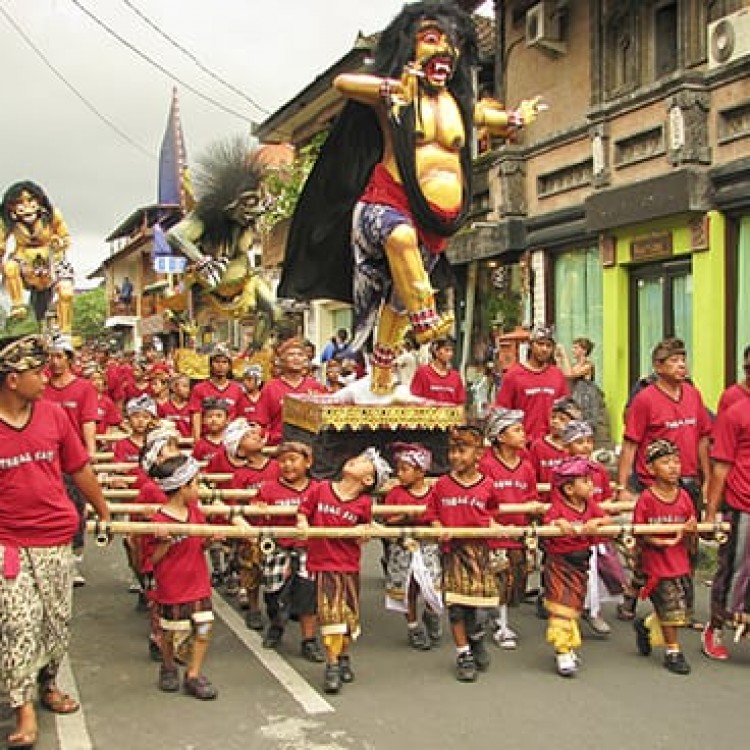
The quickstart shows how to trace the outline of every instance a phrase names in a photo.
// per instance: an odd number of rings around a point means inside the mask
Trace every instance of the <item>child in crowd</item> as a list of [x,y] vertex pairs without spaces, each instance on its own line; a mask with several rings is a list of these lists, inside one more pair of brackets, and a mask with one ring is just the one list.
[[[201,700],[215,699],[219,692],[201,672],[209,642],[214,618],[211,601],[211,584],[204,553],[206,540],[200,537],[171,534],[165,536],[156,535],[152,538],[150,555],[153,566],[155,585],[155,597],[160,617],[162,660],[158,684],[160,689],[167,692],[177,692],[180,687],[180,679],[174,651],[174,634],[182,632],[191,632],[193,637],[192,654],[181,685],[185,693]],[[192,457],[177,455],[151,467],[151,473],[169,500],[153,517],[153,523],[186,524],[205,524],[205,518],[197,506],[199,465]]]
[[[348,651],[350,644],[360,633],[360,540],[353,538],[333,538],[313,537],[308,540],[308,569],[315,575],[318,619],[326,655],[323,689],[328,694],[338,693],[343,683],[349,683],[355,680]],[[375,449],[371,448],[347,461],[343,466],[340,480],[320,482],[309,492],[297,514],[297,526],[302,533],[311,527],[343,528],[372,523],[372,499],[368,493],[377,490],[389,475],[390,467]]]
[[[315,584],[307,568],[307,542],[294,538],[281,538],[276,540],[276,550],[263,559],[263,577],[264,597],[269,623],[262,645],[266,648],[275,649],[279,645],[289,619],[299,620],[301,634],[301,655],[309,661],[320,663],[325,662],[325,656],[316,637],[317,626]],[[300,442],[284,442],[277,448],[277,459],[280,475],[278,479],[261,482],[258,492],[258,502],[265,506],[298,509],[315,485],[309,476],[313,455],[310,447]],[[274,526],[296,526],[296,514],[289,516],[268,516],[267,523]]]
[[243,371],[242,377],[243,397],[240,401],[238,408],[238,415],[247,419],[252,422],[257,421],[257,410],[262,391],[263,381],[263,371],[261,366],[257,364],[249,364]]
[[145,369],[142,365],[134,363],[132,366],[132,376],[126,379],[122,387],[122,391],[125,403],[131,400],[151,395],[150,384]]
[[342,380],[342,366],[340,360],[334,358],[329,360],[325,364],[325,380],[324,387],[326,393],[335,393],[346,386]]
[[[502,513],[502,505],[533,502],[538,500],[535,471],[525,454],[526,436],[523,424],[524,411],[498,407],[489,412],[485,429],[485,434],[491,445],[480,460],[479,471],[492,480],[499,504],[497,518],[500,524],[508,526],[526,526],[529,522],[529,513]],[[503,558],[499,578],[500,610],[495,622],[494,642],[501,648],[511,650],[517,647],[517,635],[508,622],[508,606],[515,607],[521,603],[525,594],[529,565],[524,543],[519,539],[504,539],[493,543],[500,551]]]
[[159,407],[168,403],[170,399],[169,378],[169,373],[167,368],[158,366],[154,366],[150,371],[148,375],[150,394],[157,406],[157,412]]
[[89,372],[88,377],[96,389],[97,395],[97,408],[96,435],[103,435],[111,431],[111,428],[117,427],[122,424],[123,419],[122,415],[111,398],[107,394],[106,381],[103,372],[99,369],[94,369]]
[[[235,463],[242,462],[240,467],[233,469],[233,476],[228,488],[246,490],[257,490],[264,481],[275,481],[279,476],[279,466],[277,461],[265,455],[264,450],[267,440],[267,433],[259,424],[239,418],[232,421],[226,432],[224,442],[227,454]],[[234,548],[236,565],[239,569],[239,577],[237,593],[240,606],[247,611],[245,619],[248,628],[259,631],[263,629],[263,621],[260,605],[260,590],[262,574],[262,558],[258,541],[253,539],[244,539]]]
[[113,449],[115,463],[137,463],[144,444],[146,433],[157,423],[157,412],[155,403],[149,396],[145,395],[127,401],[125,408],[126,424],[130,434],[115,443]]
[[[627,576],[618,555],[617,548],[612,540],[603,539],[592,546],[592,550],[586,608],[582,618],[597,636],[606,637],[611,633],[611,628],[601,614],[601,604],[608,601],[620,603],[627,581]],[[579,456],[590,460],[594,449],[593,429],[589,423],[581,420],[572,420],[565,427],[562,434],[562,440],[570,456]],[[592,461],[593,500],[599,504],[612,499],[613,493],[610,475],[602,465]]]
[[[438,544],[431,540],[411,541],[400,540],[392,543],[389,549],[386,574],[386,608],[405,613],[409,644],[417,650],[427,650],[439,644],[442,637],[440,619],[442,604],[440,597],[441,579],[440,550]],[[431,466],[432,453],[421,444],[395,443],[392,447],[397,477],[400,483],[389,491],[384,500],[385,504],[394,506],[429,505],[432,488],[426,481],[426,475]],[[425,524],[424,517],[402,514],[387,517],[387,525],[419,526]],[[418,600],[421,594],[424,601],[423,624],[418,623]]]
[[677,446],[669,440],[660,439],[648,444],[646,451],[647,466],[654,479],[654,484],[643,490],[639,496],[633,516],[634,524],[683,524],[682,529],[672,535],[656,534],[639,537],[639,568],[647,581],[640,594],[641,598],[650,597],[655,611],[645,619],[637,618],[634,623],[637,647],[642,655],[649,656],[654,645],[665,645],[664,668],[675,674],[688,675],[691,669],[680,648],[677,629],[689,626],[692,616],[694,595],[690,561],[690,545],[695,543],[696,520],[693,502],[687,491],[680,486],[681,464]]
[[222,399],[206,398],[202,403],[202,420],[203,436],[194,443],[192,454],[197,461],[209,461],[223,450],[223,437],[228,421],[229,404]]
[[169,398],[162,403],[157,404],[157,412],[159,417],[173,422],[181,437],[192,437],[192,420],[189,408],[190,380],[188,376],[183,374],[179,374],[172,377],[169,388],[170,392]]
[[591,546],[600,540],[592,535],[597,528],[611,522],[593,498],[592,463],[585,458],[575,457],[565,461],[555,469],[552,478],[552,504],[543,522],[560,528],[564,536],[545,539],[545,606],[549,614],[546,639],[555,649],[558,674],[566,677],[573,676],[578,670],[579,660],[576,650],[582,645],[578,622],[583,610],[588,582]]
[[473,539],[462,538],[451,540],[450,527],[500,528],[493,518],[498,504],[491,478],[482,475],[477,468],[483,449],[483,436],[479,430],[471,426],[455,427],[449,434],[448,460],[452,471],[438,479],[432,492],[426,518],[434,527],[445,529],[441,539],[443,546],[443,600],[448,609],[449,619],[457,653],[456,676],[460,682],[474,682],[478,671],[485,671],[489,668],[490,656],[484,645],[485,627],[491,609],[499,606],[497,579],[491,547],[487,538],[478,537]]

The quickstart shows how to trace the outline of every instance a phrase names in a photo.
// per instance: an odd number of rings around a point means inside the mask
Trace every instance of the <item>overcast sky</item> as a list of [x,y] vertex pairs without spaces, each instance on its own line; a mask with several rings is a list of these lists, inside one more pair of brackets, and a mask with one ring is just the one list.
[[[132,145],[90,111],[45,64],[1,13],[0,18],[0,47],[5,78],[2,114],[2,158],[0,162],[0,192],[18,180],[30,179],[40,184],[65,216],[72,234],[71,258],[81,279],[110,252],[103,238],[136,208],[156,202],[157,156],[165,128],[173,85],[178,85],[183,125],[189,160],[200,154],[211,141],[248,132],[248,123],[209,104],[137,56],[87,17],[72,0],[0,0],[0,7],[20,27],[51,64],[95,108],[141,148]],[[359,30],[369,34],[384,27],[403,5],[402,0],[104,0],[76,0],[133,45],[186,83],[250,119],[261,121],[268,116],[216,82],[154,31],[127,6],[134,6],[205,65],[272,113],[350,49]]]

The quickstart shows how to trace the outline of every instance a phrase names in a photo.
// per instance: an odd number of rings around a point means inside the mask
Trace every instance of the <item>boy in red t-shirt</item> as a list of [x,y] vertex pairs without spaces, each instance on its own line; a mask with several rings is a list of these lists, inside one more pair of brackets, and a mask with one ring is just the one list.
[[106,383],[103,372],[99,369],[95,369],[88,374],[88,378],[96,390],[97,394],[97,402],[96,435],[103,435],[110,431],[110,427],[116,427],[122,424],[123,419],[122,415],[112,400],[107,394]]
[[[332,537],[311,537],[308,542],[308,569],[315,575],[318,617],[326,655],[323,690],[327,693],[339,693],[342,683],[352,683],[354,676],[348,651],[351,642],[360,635],[360,584],[361,540],[349,537],[341,538]],[[340,480],[321,482],[312,489],[300,507],[297,516],[297,527],[303,533],[311,527],[338,528],[349,528],[372,523],[372,499],[368,493],[377,490],[390,473],[390,467],[373,447],[345,462]]]
[[487,609],[499,606],[498,587],[492,545],[479,533],[477,538],[451,539],[451,527],[498,528],[494,518],[497,506],[497,496],[492,479],[481,474],[477,467],[483,448],[483,434],[471,425],[453,428],[449,435],[448,458],[451,470],[449,474],[441,476],[435,484],[426,516],[434,528],[445,529],[441,539],[443,546],[443,600],[447,608],[457,654],[456,677],[460,682],[474,682],[477,678],[477,671],[487,671],[491,658],[484,645]]
[[[441,577],[440,550],[434,540],[422,540],[414,544],[395,539],[389,548],[386,569],[386,608],[405,613],[409,645],[418,650],[428,650],[439,643],[441,638],[440,615],[443,606],[440,599]],[[428,505],[432,488],[426,481],[426,474],[431,467],[432,453],[421,444],[395,443],[392,448],[399,484],[387,493],[384,504],[396,506]],[[388,525],[424,525],[423,518],[396,512],[385,520]],[[421,625],[418,619],[418,600],[420,593],[425,603]]]
[[181,436],[188,438],[192,436],[192,418],[189,406],[190,380],[188,376],[183,374],[174,375],[170,383],[170,397],[165,401],[157,404],[158,417],[166,419],[173,423]]
[[669,440],[660,439],[650,443],[646,449],[646,459],[652,478],[652,484],[640,493],[632,518],[635,524],[683,524],[682,529],[672,535],[659,534],[641,536],[639,566],[647,582],[640,592],[641,598],[650,597],[655,611],[645,619],[637,618],[634,623],[638,651],[645,656],[649,656],[654,645],[665,645],[664,667],[674,674],[689,675],[690,667],[681,651],[678,639],[678,628],[689,626],[692,616],[694,595],[690,559],[690,545],[695,542],[696,520],[693,502],[687,491],[680,486],[681,464],[677,446]]
[[[502,525],[515,526],[525,526],[530,522],[529,514],[523,513],[510,514],[501,512],[502,505],[539,501],[536,478],[532,464],[525,455],[526,435],[523,424],[524,416],[523,411],[496,407],[489,412],[485,429],[485,434],[491,445],[479,461],[479,471],[492,480],[498,499],[499,505],[497,519]],[[518,539],[503,539],[496,543],[504,559],[498,578],[500,597],[500,610],[495,622],[494,642],[500,647],[507,650],[516,649],[518,636],[508,623],[508,606],[517,607],[523,599],[526,589],[529,562],[523,542]]]
[[592,463],[584,458],[576,457],[569,459],[555,469],[553,476],[552,504],[544,519],[545,524],[559,527],[566,536],[545,539],[544,603],[549,615],[546,639],[555,649],[558,674],[565,677],[573,676],[577,672],[579,660],[575,650],[582,645],[578,621],[583,611],[588,583],[591,546],[600,540],[592,535],[599,526],[610,521],[593,498]]
[[[174,645],[174,633],[191,632],[193,636],[192,654],[182,682],[183,690],[189,695],[202,700],[216,699],[218,691],[201,672],[211,634],[214,617],[212,609],[210,577],[205,557],[206,540],[197,536],[172,534],[153,537],[150,556],[153,564],[155,584],[155,597],[159,610],[162,633],[162,662],[159,675],[159,689],[168,692],[177,692],[180,687],[179,671],[175,660]],[[187,524],[202,524],[207,521],[198,507],[198,463],[191,457],[180,455],[168,459],[152,467],[151,474],[167,496],[169,501],[152,517],[153,523]]]
[[[320,663],[325,661],[325,656],[316,637],[317,626],[315,584],[307,567],[307,545],[305,541],[291,537],[277,539],[275,552],[264,557],[262,569],[265,605],[270,623],[263,640],[263,647],[275,649],[282,639],[286,625],[290,618],[299,620],[301,634],[301,655],[309,661]],[[298,509],[315,485],[309,476],[313,456],[311,448],[302,442],[284,442],[278,447],[277,458],[280,474],[279,479],[263,481],[258,489],[258,503],[270,507]],[[265,520],[269,525],[294,527],[297,522],[295,516],[270,516]]]
[[202,426],[204,431],[203,436],[194,443],[192,454],[196,460],[209,462],[219,453],[223,450],[223,437],[228,421],[229,405],[221,399],[207,398],[202,402]]

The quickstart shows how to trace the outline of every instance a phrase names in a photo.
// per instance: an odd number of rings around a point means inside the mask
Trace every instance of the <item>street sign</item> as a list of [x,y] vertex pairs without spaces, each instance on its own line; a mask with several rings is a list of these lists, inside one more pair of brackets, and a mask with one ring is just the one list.
[[184,272],[187,259],[181,256],[173,256],[157,256],[153,259],[155,272],[167,274],[179,274]]

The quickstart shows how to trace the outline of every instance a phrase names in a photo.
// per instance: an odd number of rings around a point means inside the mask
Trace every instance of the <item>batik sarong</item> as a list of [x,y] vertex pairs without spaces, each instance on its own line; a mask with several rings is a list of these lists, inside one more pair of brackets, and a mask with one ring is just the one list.
[[318,618],[322,636],[348,635],[353,639],[357,638],[361,632],[359,599],[360,585],[360,576],[358,572],[319,571],[315,573]]
[[676,577],[660,579],[654,583],[649,592],[649,596],[661,625],[680,627],[687,627],[692,623],[694,592],[692,578],[688,575]]
[[60,661],[68,650],[72,609],[72,555],[70,545],[45,547],[9,548],[0,544],[0,680],[13,708],[33,700],[37,687],[37,677],[40,670],[47,666],[47,672],[54,674]]
[[499,606],[499,596],[497,578],[492,552],[484,542],[468,542],[453,543],[448,551],[443,553],[442,561],[443,577],[443,598],[446,605],[461,605],[484,608]]
[[727,542],[719,546],[718,557],[718,569],[713,579],[711,598],[711,615],[716,624],[739,625],[750,625],[750,514],[731,509],[723,514],[723,520],[730,524]]
[[568,619],[576,619],[580,617],[584,606],[588,581],[590,549],[563,554],[546,554],[544,576],[545,585],[544,596],[544,603],[550,615]]
[[526,590],[529,568],[527,555],[524,549],[513,548],[505,550],[498,550],[494,553],[498,560],[495,566],[497,574],[500,604],[514,607],[519,605],[523,600]]
[[232,554],[236,562],[239,569],[240,586],[248,591],[259,589],[263,575],[262,562],[263,558],[258,541],[254,539],[250,540],[242,540],[232,546]]
[[440,552],[439,547],[436,543],[414,541],[407,543],[399,541],[390,546],[387,564],[386,579],[386,608],[393,611],[407,612],[408,591],[413,580],[420,590],[425,601],[432,608],[437,605],[436,611],[442,611],[442,604],[440,600],[441,575]]

